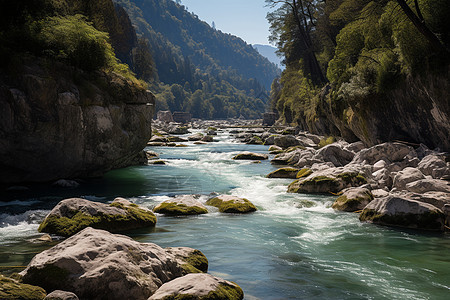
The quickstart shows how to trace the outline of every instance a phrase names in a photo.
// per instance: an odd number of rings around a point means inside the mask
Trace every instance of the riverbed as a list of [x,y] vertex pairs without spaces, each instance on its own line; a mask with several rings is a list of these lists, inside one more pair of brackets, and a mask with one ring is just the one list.
[[258,207],[258,212],[246,215],[224,215],[211,208],[209,214],[193,217],[166,217],[159,214],[156,229],[134,231],[125,233],[141,242],[152,242],[164,247],[186,246],[201,250],[209,260],[209,273],[238,283],[244,291],[246,299],[448,299],[450,294],[450,236],[382,227],[359,222],[357,214],[337,212],[330,208],[336,196],[290,194],[286,193],[290,179],[269,179],[264,176],[276,169],[270,162],[232,161],[232,156],[243,151],[268,153],[268,146],[238,144],[228,131],[220,131],[215,143],[200,146],[189,142],[186,148],[156,147],[146,149],[157,152],[167,164],[131,167],[110,172],[103,178],[81,182],[80,187],[73,189],[34,186],[28,191],[9,192],[2,196],[0,204],[0,272],[7,274],[20,271],[37,252],[44,250],[58,242],[39,244],[31,240],[42,235],[37,232],[38,225],[57,202],[64,198],[79,197],[102,202],[110,202],[116,197],[125,197],[140,205],[150,208],[174,195],[185,194],[199,194],[204,201],[213,193],[234,195],[248,199]]

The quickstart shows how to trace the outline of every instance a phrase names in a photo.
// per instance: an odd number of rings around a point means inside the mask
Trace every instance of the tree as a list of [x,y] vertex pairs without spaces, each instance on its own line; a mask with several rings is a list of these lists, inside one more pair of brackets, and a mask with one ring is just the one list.
[[445,46],[434,33],[430,30],[426,24],[421,12],[418,1],[414,0],[415,8],[417,15],[414,12],[406,2],[405,0],[396,0],[399,5],[402,9],[408,18],[414,25],[417,29],[427,40],[436,51],[448,54],[449,50]]
[[[274,12],[268,14],[268,19],[271,24],[272,35],[270,39],[278,41],[278,45],[282,48],[286,46],[291,46],[291,51],[300,52],[301,59],[303,57],[303,65],[305,69],[305,73],[309,75],[312,80],[315,84],[320,85],[327,81],[322,71],[315,52],[316,48],[313,42],[312,33],[315,29],[317,22],[316,15],[320,14],[322,2],[314,0],[266,0],[267,5],[272,8],[278,7]],[[289,36],[288,40],[284,39]]]

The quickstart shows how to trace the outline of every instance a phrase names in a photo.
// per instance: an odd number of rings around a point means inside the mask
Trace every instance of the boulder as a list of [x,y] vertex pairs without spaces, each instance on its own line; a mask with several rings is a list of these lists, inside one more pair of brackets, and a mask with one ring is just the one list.
[[326,162],[330,162],[334,164],[334,166],[338,167],[346,165],[351,162],[355,154],[353,152],[346,150],[340,145],[338,143],[335,143],[325,146],[318,151],[315,157]]
[[357,153],[351,163],[358,164],[362,164],[366,163],[372,165],[381,160],[385,160],[387,162],[395,162],[404,160],[409,154],[416,155],[414,150],[412,147],[399,143],[385,143],[376,145],[367,149],[363,149]]
[[284,167],[286,168],[281,168],[276,170],[272,172],[265,177],[270,178],[288,178],[294,179],[298,178],[296,177],[299,171],[299,169],[288,167]]
[[243,299],[244,294],[241,288],[235,283],[207,274],[189,274],[164,284],[148,300],[186,299],[196,300],[211,299],[236,300]]
[[433,191],[437,192],[441,192],[450,193],[450,182],[436,179],[424,179],[416,181],[406,184],[406,190],[407,190],[414,193],[425,193]]
[[167,138],[163,136],[154,135],[154,137],[153,135],[149,142],[152,143],[164,143],[168,142],[168,138]]
[[268,159],[268,155],[265,154],[255,153],[250,152],[246,151],[247,152],[243,152],[233,157],[233,160],[266,160]]
[[167,128],[167,132],[170,134],[180,135],[187,134],[189,133],[188,128],[186,126],[182,126],[173,124]]
[[370,222],[381,225],[394,226],[426,230],[441,231],[444,229],[444,224],[445,216],[441,210],[430,204],[398,197],[392,195],[384,198],[378,198],[369,203],[363,210],[360,216],[360,220]]
[[59,290],[56,290],[52,292],[45,297],[44,300],[79,300],[79,298],[74,293],[70,292],[63,291]]
[[397,189],[398,190],[402,190],[406,189],[406,185],[409,183],[423,179],[425,179],[425,177],[419,169],[408,167],[398,172],[395,176],[393,182],[393,187]]
[[71,198],[60,201],[46,217],[39,227],[39,231],[66,237],[70,236],[80,231],[89,226],[95,228],[108,230],[113,232],[117,232],[146,227],[153,227],[156,223],[156,218],[152,212],[146,209],[131,203],[127,200],[122,198],[118,198],[110,205],[77,198]]
[[344,149],[351,152],[356,153],[366,148],[363,142],[362,141],[358,141],[350,144],[344,147]]
[[159,154],[153,151],[145,151],[146,156],[148,160],[158,158],[159,156]]
[[35,300],[42,300],[47,295],[44,289],[40,287],[27,284],[20,283],[14,279],[10,278],[0,275],[0,299],[12,299]]
[[262,139],[258,136],[253,136],[250,140],[246,142],[246,144],[259,145],[263,145],[264,143]]
[[274,145],[275,143],[275,138],[279,136],[280,135],[271,135],[264,140],[264,145]]
[[170,136],[168,137],[167,138],[168,142],[175,143],[183,142],[187,142],[189,140],[180,137],[178,136]]
[[170,248],[165,248],[166,252],[175,256],[179,263],[187,273],[199,273],[208,271],[208,260],[204,254],[200,251],[192,248],[186,247],[168,247]]
[[281,136],[275,137],[274,142],[274,144],[284,149],[294,146],[300,145],[300,141],[297,139],[292,135],[285,135]]
[[197,134],[194,134],[188,137],[188,140],[191,141],[201,141],[203,139],[204,135],[200,133],[195,133]]
[[357,187],[359,188],[351,188],[344,190],[342,195],[333,203],[332,208],[336,210],[344,211],[349,212],[353,212],[361,210],[372,201],[374,197],[370,191],[366,188]]
[[59,179],[61,180],[58,180],[52,184],[54,186],[66,188],[76,188],[80,185],[77,181],[71,180]]
[[222,195],[211,199],[206,202],[207,205],[213,206],[219,208],[219,211],[223,213],[248,213],[256,211],[257,209],[250,201],[244,198],[239,198],[234,196],[226,195]]
[[423,158],[418,165],[418,168],[424,175],[431,176],[436,179],[438,179],[442,177],[447,174],[450,174],[449,168],[443,157],[436,155],[428,155]]
[[161,160],[149,160],[148,163],[148,165],[166,165],[165,161]]
[[201,141],[209,143],[214,142],[213,136],[209,135],[207,135],[203,137]]
[[153,212],[169,215],[192,215],[205,214],[209,212],[204,205],[195,198],[197,197],[190,195],[185,195],[183,196],[179,196],[173,199],[167,200],[161,203],[154,208]]
[[112,234],[106,231],[94,229],[89,227],[57,245],[36,255],[29,264],[25,270],[20,273],[25,283],[38,284],[48,291],[57,289],[75,293],[81,299],[109,299],[113,300],[132,299],[147,299],[163,284],[186,274],[190,268],[183,267],[174,255],[155,244],[147,243],[140,243],[126,236]]
[[316,172],[309,176],[297,180],[290,184],[288,188],[288,193],[320,193],[318,194],[327,193],[331,193],[335,194],[341,191],[346,188],[353,187],[358,187],[362,185],[368,183],[365,177],[359,173],[355,172],[347,172],[339,174],[335,174],[327,170],[324,172]]
[[269,150],[269,153],[272,154],[278,154],[283,152],[283,149],[281,147],[273,145],[271,145],[268,150]]

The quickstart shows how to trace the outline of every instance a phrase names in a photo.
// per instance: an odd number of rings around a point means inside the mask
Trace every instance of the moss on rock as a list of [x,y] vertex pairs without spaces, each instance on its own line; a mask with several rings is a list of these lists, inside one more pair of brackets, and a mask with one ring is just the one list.
[[354,173],[346,172],[348,173],[343,173],[338,175],[337,178],[341,178],[347,185],[356,186],[360,186],[367,183],[367,179],[362,175],[359,173]]
[[145,227],[155,226],[157,220],[155,215],[151,211],[132,205],[126,206],[121,203],[113,203],[109,206],[123,210],[123,214],[107,214],[100,212],[94,215],[90,215],[81,211],[82,210],[76,211],[76,210],[67,212],[66,216],[62,216],[50,213],[40,225],[37,231],[68,237],[73,235],[87,227],[92,227],[98,229],[103,229],[112,232],[118,232]]
[[297,180],[290,184],[288,188],[288,192],[291,193],[337,193],[340,189],[340,185],[338,180],[334,178],[325,176],[316,176],[306,180]]
[[281,168],[272,172],[265,177],[269,178],[288,178],[295,179],[299,170],[295,168],[289,167],[284,167],[286,168]]
[[210,199],[205,203],[208,205],[213,206],[219,208],[219,211],[223,213],[248,213],[256,211],[258,209],[250,201],[244,198],[240,198],[229,196],[221,196]]
[[155,207],[154,212],[157,213],[169,215],[194,215],[205,214],[209,212],[206,208],[198,206],[188,206],[184,204],[180,204],[173,202],[164,202]]
[[313,173],[313,171],[308,168],[304,168],[302,169],[296,174],[296,178],[298,179],[302,178],[307,177]]
[[373,194],[367,189],[359,188],[350,189],[345,191],[343,195],[342,195],[333,203],[332,208],[338,210],[342,211],[353,212],[358,211],[362,209],[374,199]]
[[45,298],[47,294],[43,288],[27,284],[23,284],[11,278],[6,277],[0,274],[0,299],[12,299],[35,300],[41,300]]

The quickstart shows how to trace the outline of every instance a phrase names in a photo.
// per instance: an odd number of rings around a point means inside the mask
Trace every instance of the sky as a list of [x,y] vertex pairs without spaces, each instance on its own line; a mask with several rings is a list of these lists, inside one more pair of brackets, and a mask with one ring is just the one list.
[[269,8],[265,6],[265,0],[181,0],[181,4],[188,8],[188,11],[195,13],[202,20],[211,25],[214,20],[217,29],[223,32],[238,36],[250,44],[261,44],[268,45],[269,28],[269,24],[266,18]]

